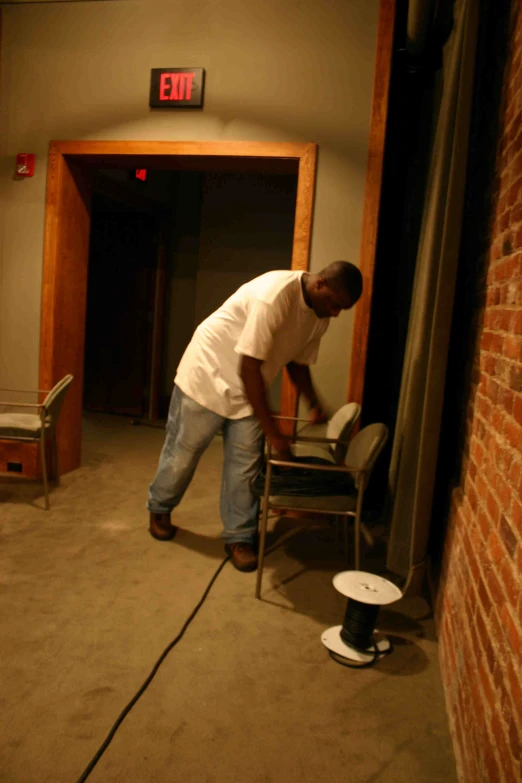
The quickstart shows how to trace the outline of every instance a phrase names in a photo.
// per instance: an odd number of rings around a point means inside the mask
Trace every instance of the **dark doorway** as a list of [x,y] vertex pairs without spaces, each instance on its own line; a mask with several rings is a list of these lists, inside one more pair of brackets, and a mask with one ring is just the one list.
[[150,385],[152,332],[154,307],[154,289],[157,248],[157,220],[151,215],[137,211],[103,194],[94,193],[92,204],[87,300],[85,359],[84,408],[91,410],[142,416],[147,408]]

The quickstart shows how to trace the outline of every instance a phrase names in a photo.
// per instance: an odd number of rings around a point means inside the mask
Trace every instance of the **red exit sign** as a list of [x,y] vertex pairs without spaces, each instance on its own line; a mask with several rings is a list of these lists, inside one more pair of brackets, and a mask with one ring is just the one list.
[[149,105],[153,108],[179,108],[186,107],[199,108],[203,106],[204,75],[204,68],[157,68],[151,70],[150,100]]

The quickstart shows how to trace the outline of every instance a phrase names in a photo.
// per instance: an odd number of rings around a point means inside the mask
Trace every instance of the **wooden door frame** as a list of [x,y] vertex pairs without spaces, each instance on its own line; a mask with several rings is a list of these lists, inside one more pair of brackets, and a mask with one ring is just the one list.
[[[86,300],[90,220],[90,205],[94,172],[98,168],[144,168],[169,169],[198,168],[202,170],[226,170],[232,162],[235,170],[268,170],[274,165],[281,171],[297,169],[297,192],[291,269],[308,270],[309,264],[317,154],[317,144],[311,143],[241,142],[51,141],[49,149],[44,240],[40,350],[40,388],[49,389],[68,372],[76,377],[64,405],[58,428],[58,445],[60,472],[67,472],[80,466]],[[285,371],[281,400],[281,411],[286,415],[294,415],[297,405],[297,394]]]
[[348,393],[347,402],[354,401],[362,405],[363,400],[375,266],[385,148],[396,11],[396,0],[380,0],[373,88],[370,121],[369,144],[367,163],[359,262],[359,268],[363,277],[363,290],[362,295],[355,309]]

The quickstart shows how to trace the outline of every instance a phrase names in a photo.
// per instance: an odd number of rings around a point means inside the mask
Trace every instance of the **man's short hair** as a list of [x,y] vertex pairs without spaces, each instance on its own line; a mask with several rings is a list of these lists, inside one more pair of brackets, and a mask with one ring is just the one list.
[[352,298],[354,304],[361,297],[363,283],[362,276],[359,269],[353,264],[349,262],[341,260],[333,262],[323,269],[319,274],[326,282],[329,288],[335,291],[342,290]]

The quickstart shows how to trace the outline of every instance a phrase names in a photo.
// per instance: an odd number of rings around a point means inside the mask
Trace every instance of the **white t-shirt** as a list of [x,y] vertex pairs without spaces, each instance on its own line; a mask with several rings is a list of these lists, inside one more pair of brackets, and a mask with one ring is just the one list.
[[267,387],[289,361],[308,365],[316,362],[321,338],[329,326],[329,319],[319,319],[304,300],[301,285],[302,271],[273,271],[262,275],[243,285],[219,308],[199,325],[178,366],[175,382],[184,393],[206,408],[226,418],[236,419],[252,415],[253,411],[247,399],[239,373],[241,356],[245,355],[262,360],[261,371]]

